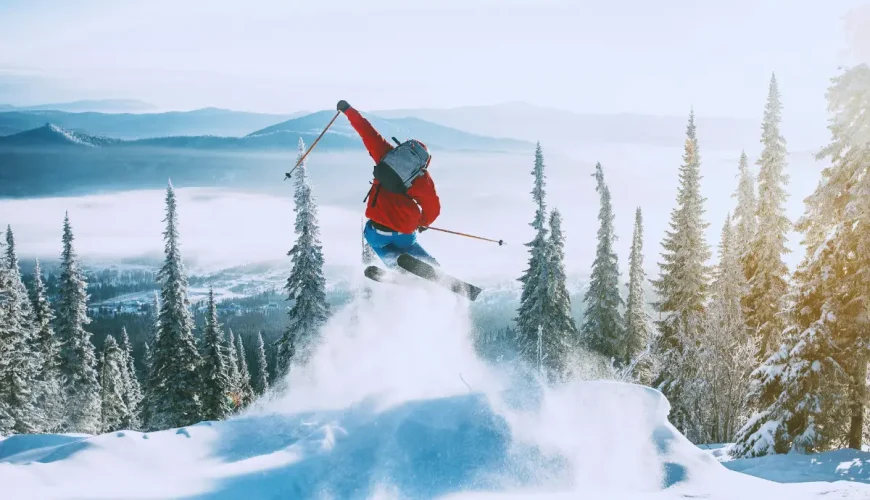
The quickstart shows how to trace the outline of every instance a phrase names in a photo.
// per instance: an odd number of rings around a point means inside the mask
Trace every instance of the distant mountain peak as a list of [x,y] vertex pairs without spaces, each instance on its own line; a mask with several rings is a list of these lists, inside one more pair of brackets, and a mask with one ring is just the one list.
[[46,122],[43,126],[8,136],[0,137],[0,144],[14,145],[19,146],[37,145],[46,146],[53,146],[71,145],[89,147],[98,147],[118,142],[119,140],[106,137],[93,136],[69,130],[54,124],[50,122]]

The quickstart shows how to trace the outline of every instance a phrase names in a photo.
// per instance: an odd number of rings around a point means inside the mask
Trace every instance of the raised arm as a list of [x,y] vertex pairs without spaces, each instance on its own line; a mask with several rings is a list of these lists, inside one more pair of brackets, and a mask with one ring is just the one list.
[[345,114],[353,127],[362,139],[364,144],[370,155],[376,163],[380,161],[386,153],[392,149],[392,145],[379,134],[367,119],[366,119],[356,110],[345,101],[339,101],[337,108]]

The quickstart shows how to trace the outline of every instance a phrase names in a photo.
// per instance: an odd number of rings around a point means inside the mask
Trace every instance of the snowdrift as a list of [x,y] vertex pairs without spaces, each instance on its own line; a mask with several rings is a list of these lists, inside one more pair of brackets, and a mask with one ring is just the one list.
[[870,498],[866,485],[818,483],[783,485],[728,470],[708,453],[692,445],[667,422],[669,403],[659,392],[644,387],[609,381],[579,381],[555,388],[484,365],[474,355],[468,341],[470,329],[465,305],[446,291],[384,288],[337,313],[324,330],[324,341],[307,370],[295,370],[285,381],[286,387],[265,397],[243,415],[224,422],[209,422],[155,433],[119,432],[96,436],[69,435],[15,436],[0,441],[0,482],[5,498],[114,498],[256,499],[261,498],[577,498],[616,499],[701,497],[706,498]]

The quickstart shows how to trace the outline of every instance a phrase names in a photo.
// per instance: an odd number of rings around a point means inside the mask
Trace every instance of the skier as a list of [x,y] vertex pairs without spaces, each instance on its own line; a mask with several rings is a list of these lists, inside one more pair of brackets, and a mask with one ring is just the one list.
[[[365,199],[367,203],[365,215],[368,219],[364,229],[364,237],[377,256],[390,268],[397,268],[397,260],[400,255],[405,253],[436,266],[438,262],[424,250],[417,241],[417,234],[425,230],[440,215],[440,201],[433,181],[428,171],[430,156],[421,173],[416,177],[404,193],[384,189],[381,182],[377,178],[372,181],[372,185]],[[337,110],[345,114],[355,130],[361,137],[368,152],[376,164],[380,164],[387,153],[393,150],[393,145],[383,138],[367,119],[344,100],[337,102]],[[417,142],[428,154],[428,149],[423,143]]]

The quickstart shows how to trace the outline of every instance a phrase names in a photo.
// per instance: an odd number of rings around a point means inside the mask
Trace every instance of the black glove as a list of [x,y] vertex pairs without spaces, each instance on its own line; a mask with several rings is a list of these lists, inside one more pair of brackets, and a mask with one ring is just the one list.
[[350,107],[349,103],[348,102],[344,100],[340,100],[337,104],[337,110],[343,112],[347,111]]
[[419,227],[418,228],[418,232],[422,233],[423,232],[429,229],[428,227],[421,226]]

